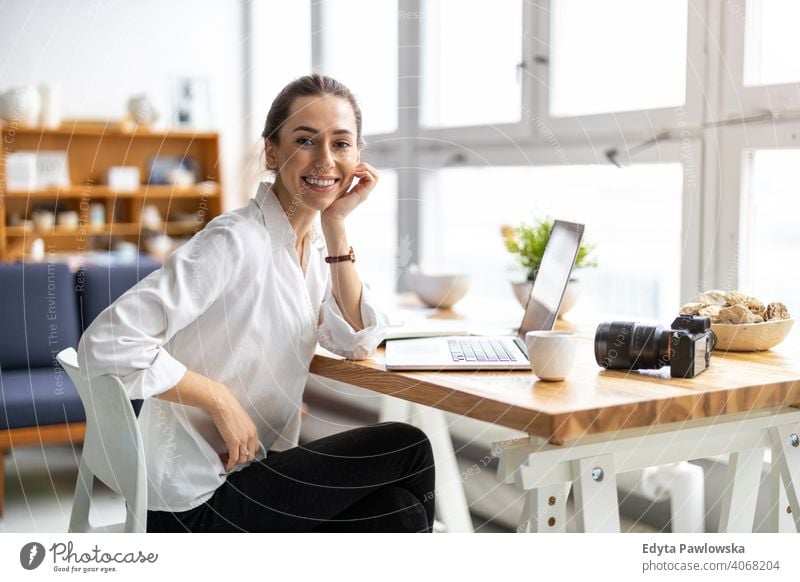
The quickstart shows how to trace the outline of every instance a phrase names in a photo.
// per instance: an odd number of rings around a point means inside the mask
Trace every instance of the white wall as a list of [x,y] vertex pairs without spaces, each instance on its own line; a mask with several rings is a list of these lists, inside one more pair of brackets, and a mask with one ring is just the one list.
[[61,86],[62,117],[67,118],[117,119],[126,113],[127,99],[134,94],[147,91],[160,106],[163,119],[169,115],[169,78],[176,76],[200,76],[209,79],[213,128],[221,133],[224,190],[227,209],[242,204],[251,194],[241,185],[244,150],[244,122],[243,41],[242,4],[236,1],[204,0],[82,0],[71,2],[60,0],[8,0],[0,3],[0,91],[21,84],[55,83]]

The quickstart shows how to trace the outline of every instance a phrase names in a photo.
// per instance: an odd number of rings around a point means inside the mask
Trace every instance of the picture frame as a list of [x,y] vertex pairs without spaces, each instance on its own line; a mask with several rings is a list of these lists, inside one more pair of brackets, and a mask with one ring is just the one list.
[[57,187],[66,187],[70,185],[69,169],[68,165],[67,152],[63,151],[38,151],[36,154],[36,188],[43,189]]
[[181,77],[170,78],[170,102],[171,106],[170,125],[177,128],[201,130],[210,130],[212,126],[210,96],[208,79],[204,77]]
[[6,187],[10,190],[29,191],[29,190],[65,187],[70,185],[69,170],[67,152],[63,151],[20,151],[7,154],[6,159]]

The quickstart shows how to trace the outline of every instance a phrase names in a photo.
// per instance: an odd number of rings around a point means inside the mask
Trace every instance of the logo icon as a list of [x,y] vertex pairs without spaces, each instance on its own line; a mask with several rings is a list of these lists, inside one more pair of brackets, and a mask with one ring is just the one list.
[[45,557],[45,549],[43,545],[37,542],[29,542],[23,546],[20,552],[20,562],[23,568],[27,570],[32,570],[38,567],[43,561]]

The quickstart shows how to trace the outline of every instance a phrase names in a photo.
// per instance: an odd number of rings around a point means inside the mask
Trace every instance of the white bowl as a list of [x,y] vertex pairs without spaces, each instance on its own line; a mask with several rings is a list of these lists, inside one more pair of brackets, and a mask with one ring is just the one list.
[[470,283],[469,275],[430,275],[417,272],[407,272],[408,281],[413,290],[427,306],[442,308],[449,308],[462,298],[467,293]]
[[759,323],[745,324],[728,324],[712,323],[712,329],[717,337],[715,350],[726,351],[760,351],[769,349],[776,346],[784,340],[793,326],[794,319],[776,320]]

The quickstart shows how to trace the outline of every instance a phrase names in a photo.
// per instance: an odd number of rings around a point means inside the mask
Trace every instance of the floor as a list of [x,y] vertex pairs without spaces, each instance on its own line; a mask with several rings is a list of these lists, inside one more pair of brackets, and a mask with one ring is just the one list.
[[[32,447],[20,448],[5,456],[5,483],[6,495],[4,516],[0,519],[0,533],[42,532],[53,533],[66,532],[77,475],[80,448],[74,449],[70,444],[43,448]],[[125,514],[121,499],[103,485],[96,485],[90,519],[94,526],[123,521]],[[510,530],[475,516],[474,523],[477,532],[486,533],[506,532]],[[623,517],[621,525],[622,532],[651,532],[655,530],[645,524],[633,522]],[[574,531],[574,521],[568,518],[567,531]],[[570,507],[569,516],[573,515]]]
[[[7,453],[5,459],[5,513],[0,521],[0,532],[44,532],[51,533],[66,532],[77,478],[80,449],[68,444],[44,447],[28,447],[16,449],[13,453]],[[123,521],[125,512],[120,498],[109,489],[101,485],[95,488],[95,501],[90,514],[90,519],[95,525]]]

